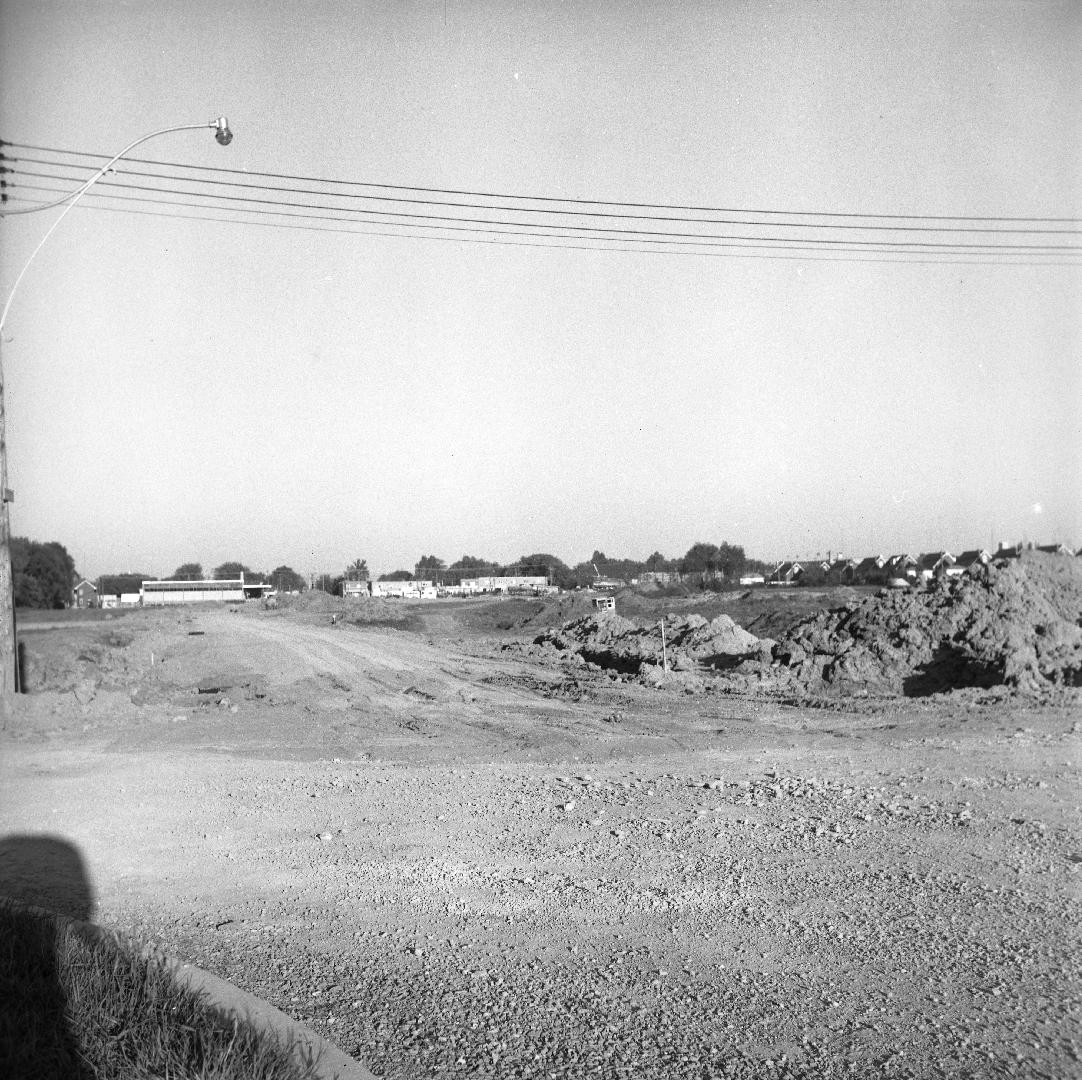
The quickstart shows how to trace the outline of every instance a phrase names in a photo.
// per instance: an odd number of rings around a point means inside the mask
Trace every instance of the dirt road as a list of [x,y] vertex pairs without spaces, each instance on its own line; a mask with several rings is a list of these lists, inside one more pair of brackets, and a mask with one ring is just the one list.
[[77,844],[91,870],[99,921],[149,936],[312,1025],[385,1077],[1066,1076],[1079,1074],[1078,709],[951,698],[813,710],[718,694],[695,697],[509,658],[496,641],[352,626],[310,616],[224,611],[143,613],[114,627],[42,632],[33,645],[42,669],[69,673],[73,686],[28,698],[3,744],[1,824],[5,833],[49,831]]

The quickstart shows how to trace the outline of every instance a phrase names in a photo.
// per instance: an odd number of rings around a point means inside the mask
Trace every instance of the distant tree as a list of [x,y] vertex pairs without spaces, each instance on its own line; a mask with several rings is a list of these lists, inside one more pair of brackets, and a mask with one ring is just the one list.
[[433,555],[428,555],[422,557],[415,566],[415,576],[418,580],[432,578],[439,580],[441,571],[445,570],[445,564],[443,560]]
[[352,581],[365,581],[369,580],[369,571],[365,559],[356,559],[347,569],[345,575],[346,579]]
[[489,560],[469,555],[463,555],[460,559],[450,565],[439,577],[443,581],[458,585],[465,578],[475,578],[481,576],[497,576],[500,572],[499,564]]
[[214,569],[213,576],[215,580],[232,579],[239,579],[243,574],[246,578],[256,576],[251,569],[239,562],[231,561],[222,564]]
[[747,561],[743,546],[732,545],[724,540],[719,546],[717,560],[719,572],[727,579],[735,579],[745,572]]
[[450,565],[447,569],[456,570],[477,570],[493,568],[497,565],[491,561],[468,555],[463,555],[460,559]]
[[717,572],[719,560],[719,549],[716,545],[703,542],[696,542],[680,561],[680,572],[687,574],[713,574]]
[[201,564],[197,563],[185,563],[178,567],[171,576],[167,580],[188,580],[199,581],[203,580],[203,570]]
[[586,587],[592,584],[598,577],[598,572],[595,572],[593,561],[576,564],[569,572],[566,587]]
[[280,592],[299,592],[304,590],[306,584],[304,578],[288,566],[283,565],[276,568],[269,576],[269,580],[274,589]]
[[393,572],[381,574],[377,580],[384,582],[409,581],[413,580],[413,574],[407,570],[397,570]]
[[551,582],[563,587],[565,582],[569,580],[571,573],[570,569],[560,558],[548,553],[535,553],[521,556],[516,562],[514,573],[526,576],[547,576]]
[[332,575],[324,573],[317,575],[314,580],[314,588],[333,595],[337,592],[343,579],[341,575]]
[[75,575],[74,562],[63,545],[55,541],[42,543],[23,537],[12,537],[10,549],[16,605],[42,608],[61,609],[70,604]]
[[670,561],[658,551],[654,551],[645,561],[645,568],[649,571],[659,572],[670,569]]
[[24,573],[14,572],[14,601],[16,608],[42,609],[48,607],[43,590],[37,579]]

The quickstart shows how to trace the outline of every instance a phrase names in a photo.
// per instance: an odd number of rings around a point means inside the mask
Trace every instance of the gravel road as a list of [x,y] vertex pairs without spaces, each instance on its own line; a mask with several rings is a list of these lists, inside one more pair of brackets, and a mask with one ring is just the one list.
[[[131,713],[108,710],[108,692],[73,713],[68,700],[42,698],[4,742],[0,820],[6,833],[48,830],[80,846],[97,888],[98,921],[149,937],[305,1021],[384,1077],[1066,1077],[1080,1074],[1078,709],[953,698],[827,711],[633,689],[606,679],[578,702],[529,690],[528,668],[413,635],[214,614],[191,627],[148,622],[128,648],[168,656],[153,678],[176,693]],[[257,671],[271,688],[264,699],[201,700],[193,688],[209,668]],[[541,687],[553,673],[535,667],[531,679]]]

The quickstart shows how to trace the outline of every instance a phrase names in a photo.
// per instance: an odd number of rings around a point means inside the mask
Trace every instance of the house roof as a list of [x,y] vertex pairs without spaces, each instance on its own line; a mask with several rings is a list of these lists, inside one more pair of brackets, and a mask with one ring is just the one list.
[[918,565],[918,559],[913,555],[906,553],[899,553],[891,556],[887,561],[889,566],[894,567],[907,564],[915,566]]
[[880,569],[887,563],[883,556],[869,556],[862,559],[857,565],[856,570],[862,570]]
[[952,565],[956,560],[948,551],[939,551],[937,552],[925,553],[920,556],[919,565],[921,569],[934,569],[942,563]]
[[89,586],[93,591],[98,592],[97,588],[94,583],[84,578],[73,587],[73,591],[79,590],[85,586]]
[[955,559],[956,564],[967,567],[977,562],[986,562],[990,560],[990,555],[985,549],[972,549],[963,552]]
[[793,561],[786,561],[779,564],[772,573],[770,577],[783,576],[787,576],[799,572],[803,572],[803,567],[800,563]]

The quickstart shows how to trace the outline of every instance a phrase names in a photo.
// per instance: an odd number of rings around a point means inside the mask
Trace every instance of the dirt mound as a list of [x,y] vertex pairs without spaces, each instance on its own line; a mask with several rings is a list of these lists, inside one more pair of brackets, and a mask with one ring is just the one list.
[[741,665],[741,673],[786,682],[817,692],[902,694],[917,697],[958,688],[1004,686],[1030,694],[1054,687],[1082,685],[1082,561],[1035,552],[1021,559],[981,568],[970,575],[935,582],[928,590],[887,592],[820,613],[801,622],[776,642],[770,665],[763,660]]
[[319,589],[312,589],[295,596],[280,594],[277,598],[277,606],[281,609],[287,609],[302,613],[333,613],[346,610],[351,602],[331,595]]
[[681,617],[669,614],[664,620],[664,643],[660,621],[640,624],[613,612],[600,612],[575,619],[559,627],[546,630],[535,639],[535,644],[577,653],[586,660],[606,669],[632,674],[641,674],[645,668],[662,668],[666,650],[670,666],[676,671],[687,671],[702,666],[712,667],[731,662],[731,658],[748,656],[759,651],[759,639],[743,630],[726,615],[720,615],[711,621],[694,614]]

